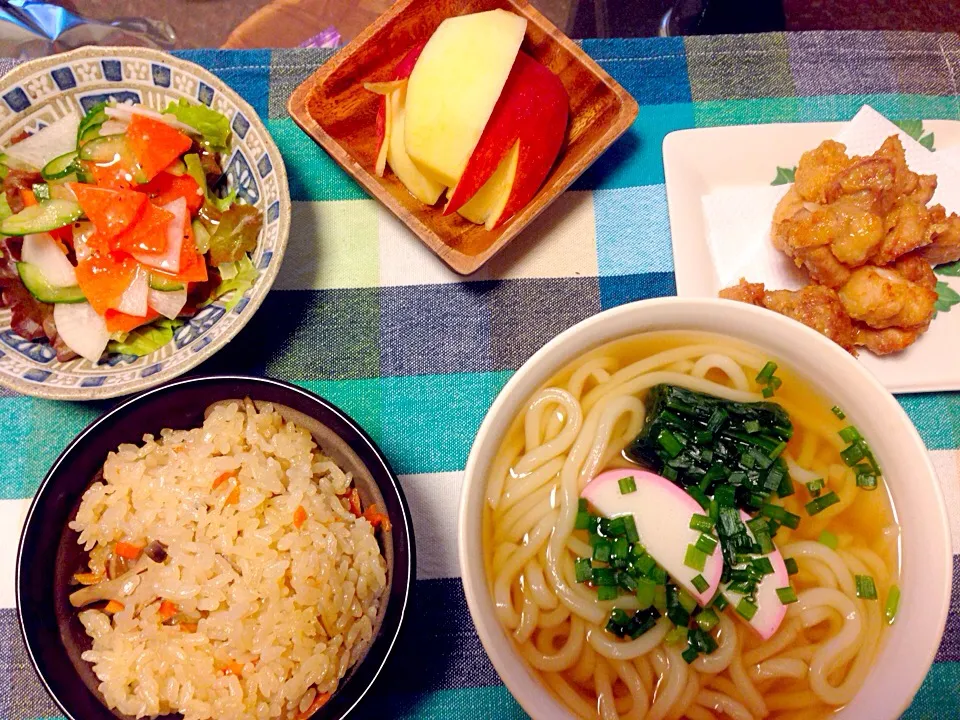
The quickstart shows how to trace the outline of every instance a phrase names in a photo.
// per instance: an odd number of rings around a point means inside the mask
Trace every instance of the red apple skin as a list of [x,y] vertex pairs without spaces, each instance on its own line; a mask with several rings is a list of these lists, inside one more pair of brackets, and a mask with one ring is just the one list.
[[[403,80],[409,77],[426,43],[424,41],[413,46],[397,65],[394,70],[390,80]],[[376,123],[376,135],[377,143],[374,157],[378,157],[385,137],[386,121],[386,96],[379,96]]]
[[518,56],[475,150],[470,159],[444,210],[444,215],[457,211],[478,191],[494,172],[503,158],[518,139],[520,143],[517,170],[508,201],[496,224],[497,227],[531,200],[548,174],[562,146],[567,128],[569,100],[563,84],[553,72],[521,51]]

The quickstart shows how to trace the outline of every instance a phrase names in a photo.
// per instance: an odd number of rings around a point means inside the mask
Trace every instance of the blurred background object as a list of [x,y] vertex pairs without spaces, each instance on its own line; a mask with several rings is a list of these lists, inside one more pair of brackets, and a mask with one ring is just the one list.
[[60,5],[38,0],[0,0],[0,56],[24,59],[39,57],[85,45],[126,45],[145,46],[162,49],[172,49],[176,44],[176,35],[172,27],[164,21],[133,16],[125,17],[116,14],[102,21],[85,18]]
[[[0,14],[19,19],[18,13],[32,13],[30,23],[21,20],[22,26],[8,28],[12,42],[0,43],[0,55],[43,54],[84,43],[152,45],[158,47],[297,47],[319,36],[318,43],[330,43],[333,30],[345,44],[389,6],[390,0],[168,0],[149,3],[139,0],[59,0],[63,9],[33,0],[0,0]],[[960,31],[960,2],[953,0],[817,0],[531,0],[536,7],[573,38],[740,33],[782,30],[891,30]],[[78,22],[74,15],[95,20],[95,24]],[[60,33],[57,41],[49,41],[50,33]]]

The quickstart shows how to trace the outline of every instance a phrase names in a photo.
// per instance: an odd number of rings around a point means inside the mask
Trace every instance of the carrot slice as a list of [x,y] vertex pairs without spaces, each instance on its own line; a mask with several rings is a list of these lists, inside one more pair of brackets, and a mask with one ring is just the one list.
[[363,518],[367,519],[374,528],[381,527],[385,532],[391,530],[391,525],[388,516],[380,512],[375,503],[366,508],[363,514]]
[[307,513],[302,505],[296,508],[293,515],[293,522],[296,528],[299,529],[307,519]]
[[134,560],[138,559],[144,548],[135,544],[119,541],[115,544],[114,553],[119,556],[127,559]]
[[123,603],[115,600],[110,600],[104,608],[104,611],[110,614],[113,614],[122,611],[125,607]]
[[39,204],[34,193],[31,189],[22,188],[20,192],[23,203],[25,207],[33,206]]
[[150,196],[156,205],[165,205],[181,197],[185,199],[188,211],[192,215],[196,213],[204,202],[204,196],[197,182],[188,174],[177,176],[167,172],[161,172],[149,182],[139,186],[138,190]]
[[116,237],[113,244],[116,249],[131,253],[139,252],[154,253],[163,253],[167,247],[167,229],[174,217],[173,213],[156,206],[151,202],[147,202],[138,221],[121,234]]
[[77,582],[83,585],[93,585],[98,583],[106,577],[102,573],[94,572],[88,572],[84,573],[75,573],[73,579]]
[[88,184],[75,182],[69,184],[86,216],[94,225],[98,234],[108,240],[112,239],[133,225],[138,219],[148,198],[144,193],[131,190],[115,190],[97,187]]
[[235,469],[233,470],[227,471],[218,476],[214,481],[211,489],[215,490],[221,485],[229,479],[237,476],[239,471]]
[[149,308],[147,316],[135,316],[123,313],[112,308],[105,311],[104,317],[107,329],[111,333],[118,332],[122,333],[129,332],[158,318],[161,315]]
[[133,280],[139,265],[130,257],[118,258],[108,253],[90,255],[76,265],[75,271],[78,283],[88,301],[97,313],[104,315],[108,309],[116,307],[120,299]]
[[178,613],[178,608],[176,604],[168,600],[163,600],[160,604],[158,612],[159,617],[164,621],[168,620]]
[[359,494],[356,488],[352,488],[349,495],[349,510],[357,517],[362,517],[362,512]]
[[311,705],[305,710],[297,713],[294,720],[306,720],[328,701],[331,697],[331,693],[318,693]]
[[117,162],[106,165],[102,165],[90,162],[84,163],[91,176],[95,185],[102,188],[108,188],[122,190],[132,189],[133,185],[130,171],[121,164]]
[[238,484],[232,490],[226,499],[225,505],[231,505],[239,503],[240,493],[240,489]]
[[165,123],[142,115],[134,115],[126,131],[127,143],[141,168],[147,181],[152,179],[193,146],[192,141],[187,135]]
[[181,632],[196,632],[198,627],[197,623],[179,623],[179,627]]

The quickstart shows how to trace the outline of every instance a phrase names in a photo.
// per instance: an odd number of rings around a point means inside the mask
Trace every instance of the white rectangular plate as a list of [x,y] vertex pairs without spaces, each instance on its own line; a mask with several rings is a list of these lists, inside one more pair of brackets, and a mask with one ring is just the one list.
[[[748,185],[759,186],[769,185],[776,175],[777,167],[795,167],[802,153],[836,134],[844,123],[830,122],[718,127],[675,131],[666,136],[662,145],[677,291],[680,297],[715,297],[722,287],[707,240],[707,225],[701,198],[723,187]],[[960,308],[960,304],[948,312],[939,313],[926,333],[907,350],[898,354],[880,357],[864,350],[858,357],[891,392],[907,393],[960,390]],[[960,121],[924,120],[924,129],[935,134],[935,147],[940,151],[952,148],[951,153],[960,151]],[[960,293],[960,278],[937,276],[956,290]]]

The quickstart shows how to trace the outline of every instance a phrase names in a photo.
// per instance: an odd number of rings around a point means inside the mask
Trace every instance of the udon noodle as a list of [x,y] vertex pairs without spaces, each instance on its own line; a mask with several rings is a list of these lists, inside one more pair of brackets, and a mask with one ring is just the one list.
[[[612,609],[636,610],[636,600],[628,595],[600,602],[594,589],[575,581],[574,561],[591,553],[585,532],[574,530],[580,492],[591,478],[608,468],[635,466],[622,451],[644,426],[646,392],[661,382],[744,403],[763,400],[754,378],[769,358],[753,347],[719,336],[695,333],[647,333],[603,346],[570,364],[531,397],[508,431],[490,471],[484,520],[484,552],[487,576],[499,620],[512,637],[521,655],[549,689],[575,715],[585,718],[621,719],[820,718],[849,702],[862,684],[884,636],[883,599],[898,577],[898,529],[884,484],[876,492],[862,492],[839,455],[845,444],[836,433],[845,426],[804,382],[787,370],[778,371],[784,383],[773,399],[789,413],[795,432],[783,454],[793,480],[800,483],[821,477],[841,502],[810,518],[804,511],[804,491],[782,500],[784,507],[803,518],[796,530],[780,528],[775,544],[785,558],[794,558],[800,571],[790,578],[798,596],[775,634],[766,642],[728,608],[713,633],[719,647],[689,664],[681,657],[682,645],[667,643],[670,621],[662,616],[653,628],[636,639],[621,639],[604,629]],[[881,601],[858,599],[854,577],[859,574],[872,574]],[[826,529],[837,537],[836,548],[817,540]]]

